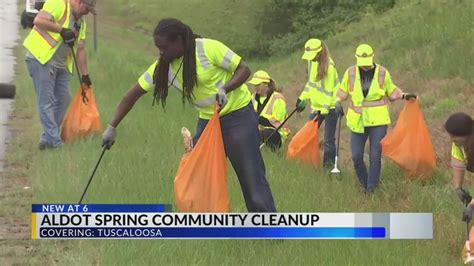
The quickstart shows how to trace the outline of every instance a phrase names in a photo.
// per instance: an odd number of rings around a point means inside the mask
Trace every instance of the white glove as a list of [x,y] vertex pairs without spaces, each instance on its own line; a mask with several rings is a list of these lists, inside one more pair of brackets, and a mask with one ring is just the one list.
[[113,127],[109,125],[108,125],[102,136],[102,147],[106,147],[106,149],[110,149],[113,144],[114,144],[116,136],[116,129]]
[[219,88],[217,93],[216,96],[216,101],[217,101],[219,106],[221,109],[226,105],[228,100],[227,99],[226,92],[223,88]]

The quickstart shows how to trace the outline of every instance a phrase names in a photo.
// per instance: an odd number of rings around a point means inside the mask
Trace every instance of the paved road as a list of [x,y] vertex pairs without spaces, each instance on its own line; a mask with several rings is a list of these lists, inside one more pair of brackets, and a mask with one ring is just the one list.
[[[17,13],[17,0],[0,0],[0,79],[0,83],[12,83],[14,80],[14,70],[15,62],[14,51],[13,49],[15,46],[19,36],[19,19]],[[3,169],[3,162],[5,151],[5,144],[8,139],[8,132],[5,125],[7,121],[10,110],[11,110],[12,100],[0,99],[0,174]]]

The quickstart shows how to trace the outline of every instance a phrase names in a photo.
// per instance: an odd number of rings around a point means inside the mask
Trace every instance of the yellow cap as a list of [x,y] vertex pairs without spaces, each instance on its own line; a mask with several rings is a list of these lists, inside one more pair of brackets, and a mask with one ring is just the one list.
[[258,70],[260,71],[255,72],[253,76],[249,82],[248,80],[248,83],[256,86],[262,83],[268,83],[272,80],[271,79],[270,75],[266,72],[262,70]]
[[357,47],[355,56],[357,60],[357,65],[360,66],[372,66],[374,61],[373,59],[374,57],[374,53],[372,47],[367,44],[362,44]]
[[305,51],[301,58],[304,60],[313,60],[316,56],[322,49],[322,42],[318,39],[312,38],[314,39],[309,39],[305,44]]

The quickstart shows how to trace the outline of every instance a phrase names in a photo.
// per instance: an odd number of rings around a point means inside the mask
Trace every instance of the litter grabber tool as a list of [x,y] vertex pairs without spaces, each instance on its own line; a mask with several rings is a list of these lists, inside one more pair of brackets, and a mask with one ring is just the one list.
[[93,178],[100,163],[104,154],[107,149],[107,148],[105,145],[102,150],[101,154],[98,160],[86,186],[83,192],[78,204],[81,204],[84,197]]
[[83,87],[82,83],[81,76],[78,65],[75,52],[73,48],[74,47],[71,47],[71,51],[73,58],[74,64],[75,62],[75,69],[76,67],[78,77],[81,90],[81,94],[83,98],[83,102],[86,106],[88,104],[89,100]]
[[285,124],[290,118],[293,114],[297,112],[297,108],[295,108],[277,128],[266,138],[260,146],[259,148],[262,149],[266,142],[273,137],[273,135],[279,131]]
[[338,125],[337,136],[338,134],[337,141],[336,154],[335,159],[335,163],[334,167],[331,171],[332,174],[339,174],[340,172],[340,170],[338,168],[338,157],[340,146],[340,137],[341,125],[342,115],[338,114]]

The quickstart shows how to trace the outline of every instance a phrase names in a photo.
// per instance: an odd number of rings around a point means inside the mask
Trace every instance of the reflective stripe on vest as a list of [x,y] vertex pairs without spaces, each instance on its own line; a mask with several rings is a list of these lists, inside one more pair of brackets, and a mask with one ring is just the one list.
[[384,83],[386,71],[384,67],[379,66],[378,80],[380,89],[384,90]]
[[272,94],[271,99],[267,106],[268,106],[266,112],[267,115],[271,116],[273,112],[273,107],[275,102],[279,99],[285,100],[284,97],[279,94]]
[[324,87],[324,84],[321,80],[321,85],[323,86],[319,87],[316,83],[308,81],[308,85],[309,85],[313,88],[314,88],[319,92],[324,94],[329,97],[332,97],[332,92],[330,92],[326,91]]
[[[54,37],[50,35],[47,31],[45,31],[39,28],[35,25],[33,28],[51,47],[55,47],[59,40],[54,39]],[[63,27],[68,15],[69,9],[69,4],[68,0],[64,0],[65,8],[65,10],[61,18],[57,23]]]
[[[195,106],[199,108],[204,108],[213,105],[216,100],[216,95],[213,95],[194,103],[194,107]],[[218,89],[221,89],[224,85],[224,83],[223,82],[219,80],[215,85]]]
[[204,41],[201,39],[196,39],[196,47],[199,60],[201,65],[204,69],[208,69],[210,67],[210,63],[207,58],[205,53],[204,46]]
[[357,71],[356,66],[353,66],[352,69],[349,70],[349,92],[352,92],[354,87],[355,79]]
[[[275,129],[279,127],[282,123],[273,117],[273,107],[275,103],[277,100],[281,100],[285,101],[285,99],[282,95],[277,93],[273,93],[270,97],[271,97],[269,101],[265,107],[263,108],[266,109],[266,110],[264,114],[272,125]],[[288,125],[284,125],[279,131],[279,134],[285,137],[289,134],[289,129]],[[274,129],[270,127],[265,127],[263,128],[267,128]]]
[[167,86],[172,86],[180,92],[182,93],[183,91],[182,87],[179,83],[176,76],[170,65],[168,73],[168,81],[169,85]]
[[150,74],[149,74],[146,70],[142,76],[144,77],[144,79],[150,87],[153,87],[154,85],[153,79]]
[[234,53],[233,51],[229,49],[224,56],[223,63],[222,61],[221,67],[227,70],[229,70],[230,64],[231,64],[231,60],[234,55]]
[[337,93],[337,96],[343,100],[346,100],[348,95],[349,94],[347,94],[341,89],[339,89]]
[[[349,71],[349,91],[352,92],[354,88],[356,79],[357,70],[357,66],[353,66]],[[384,67],[380,66],[378,66],[379,68],[378,77],[378,81],[380,89],[384,89],[384,85],[386,70]]]
[[213,104],[216,100],[216,96],[214,95],[209,97],[194,103],[193,105],[196,107],[201,108],[207,107]]
[[354,106],[352,100],[349,104],[349,108],[350,108],[354,111],[359,114],[362,114],[362,108],[366,108],[383,106],[387,105],[389,102],[389,100],[385,97],[380,100],[370,101],[363,101],[362,106]]

